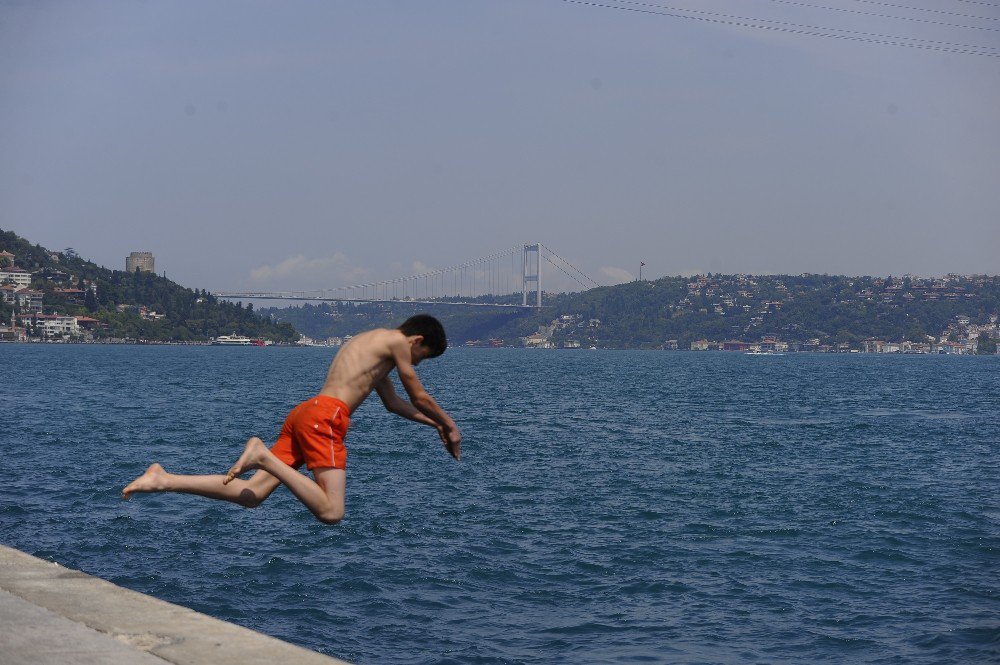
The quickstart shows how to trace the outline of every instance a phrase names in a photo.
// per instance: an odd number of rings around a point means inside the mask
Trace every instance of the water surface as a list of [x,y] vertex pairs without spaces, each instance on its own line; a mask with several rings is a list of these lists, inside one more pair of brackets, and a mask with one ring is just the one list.
[[756,357],[737,354],[454,349],[418,368],[429,388],[464,429],[463,462],[451,461],[430,429],[389,415],[374,396],[352,417],[346,520],[334,528],[320,524],[283,488],[256,511],[190,496],[147,495],[122,503],[120,488],[155,459],[177,473],[225,472],[251,433],[273,441],[286,411],[321,385],[332,349],[6,345],[0,345],[4,387],[0,394],[0,542],[163,599],[358,663],[859,662],[882,663],[997,662],[1000,657],[998,442],[1000,427],[1000,358],[891,357],[806,354]]

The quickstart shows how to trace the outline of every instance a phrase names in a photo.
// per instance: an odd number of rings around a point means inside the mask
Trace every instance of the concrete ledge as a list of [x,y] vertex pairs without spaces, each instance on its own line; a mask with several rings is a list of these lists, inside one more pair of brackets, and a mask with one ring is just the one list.
[[29,555],[0,544],[0,652],[4,665],[44,665],[50,663],[63,665],[172,664],[179,665],[271,665],[284,662],[306,665],[346,665],[344,662],[137,592],[122,588],[104,580]]

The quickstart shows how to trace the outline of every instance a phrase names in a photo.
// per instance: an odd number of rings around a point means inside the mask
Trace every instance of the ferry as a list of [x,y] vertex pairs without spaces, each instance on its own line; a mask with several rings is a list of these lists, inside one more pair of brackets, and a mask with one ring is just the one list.
[[231,335],[221,335],[213,339],[211,343],[213,345],[238,346],[250,346],[253,342],[249,337],[239,336],[234,333]]

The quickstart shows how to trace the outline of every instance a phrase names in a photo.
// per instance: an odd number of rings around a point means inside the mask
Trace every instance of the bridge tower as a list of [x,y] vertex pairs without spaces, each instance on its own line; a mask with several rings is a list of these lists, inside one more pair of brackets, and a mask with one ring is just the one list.
[[[541,248],[540,244],[529,245],[527,243],[523,248],[522,273],[522,305],[528,306],[528,296],[531,291],[535,291],[535,307],[541,307],[542,292],[541,275]],[[534,287],[529,289],[529,284]]]

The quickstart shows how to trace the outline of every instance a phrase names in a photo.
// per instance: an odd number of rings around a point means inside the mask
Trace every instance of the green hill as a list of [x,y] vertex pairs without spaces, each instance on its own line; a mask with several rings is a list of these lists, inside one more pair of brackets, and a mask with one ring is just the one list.
[[[106,268],[77,256],[72,250],[54,252],[28,241],[12,232],[0,229],[0,252],[12,253],[14,265],[31,273],[31,288],[43,293],[43,313],[91,317],[98,321],[92,333],[95,338],[126,338],[156,341],[204,341],[219,335],[232,333],[279,342],[292,342],[299,336],[290,323],[279,324],[253,311],[253,307],[219,301],[206,291],[186,288],[166,278],[147,272],[130,273]],[[19,306],[0,301],[0,322],[9,322],[13,313],[21,314]]]
[[[542,310],[513,311],[485,311],[437,305],[420,307],[441,319],[454,343],[495,338],[517,345],[525,337],[539,331],[556,346],[576,344],[606,348],[657,348],[674,339],[682,350],[697,340],[758,342],[765,337],[809,345],[843,345],[858,349],[867,338],[924,343],[929,337],[962,336],[970,333],[961,322],[967,317],[969,326],[993,327],[982,334],[996,336],[995,318],[1000,309],[1000,277],[951,275],[939,278],[893,277],[889,278],[808,275],[710,275],[665,278],[592,289],[577,293],[546,294]],[[395,325],[417,310],[409,304],[332,304],[261,310],[278,320],[290,322],[305,335],[319,338],[352,334],[371,326]]]

